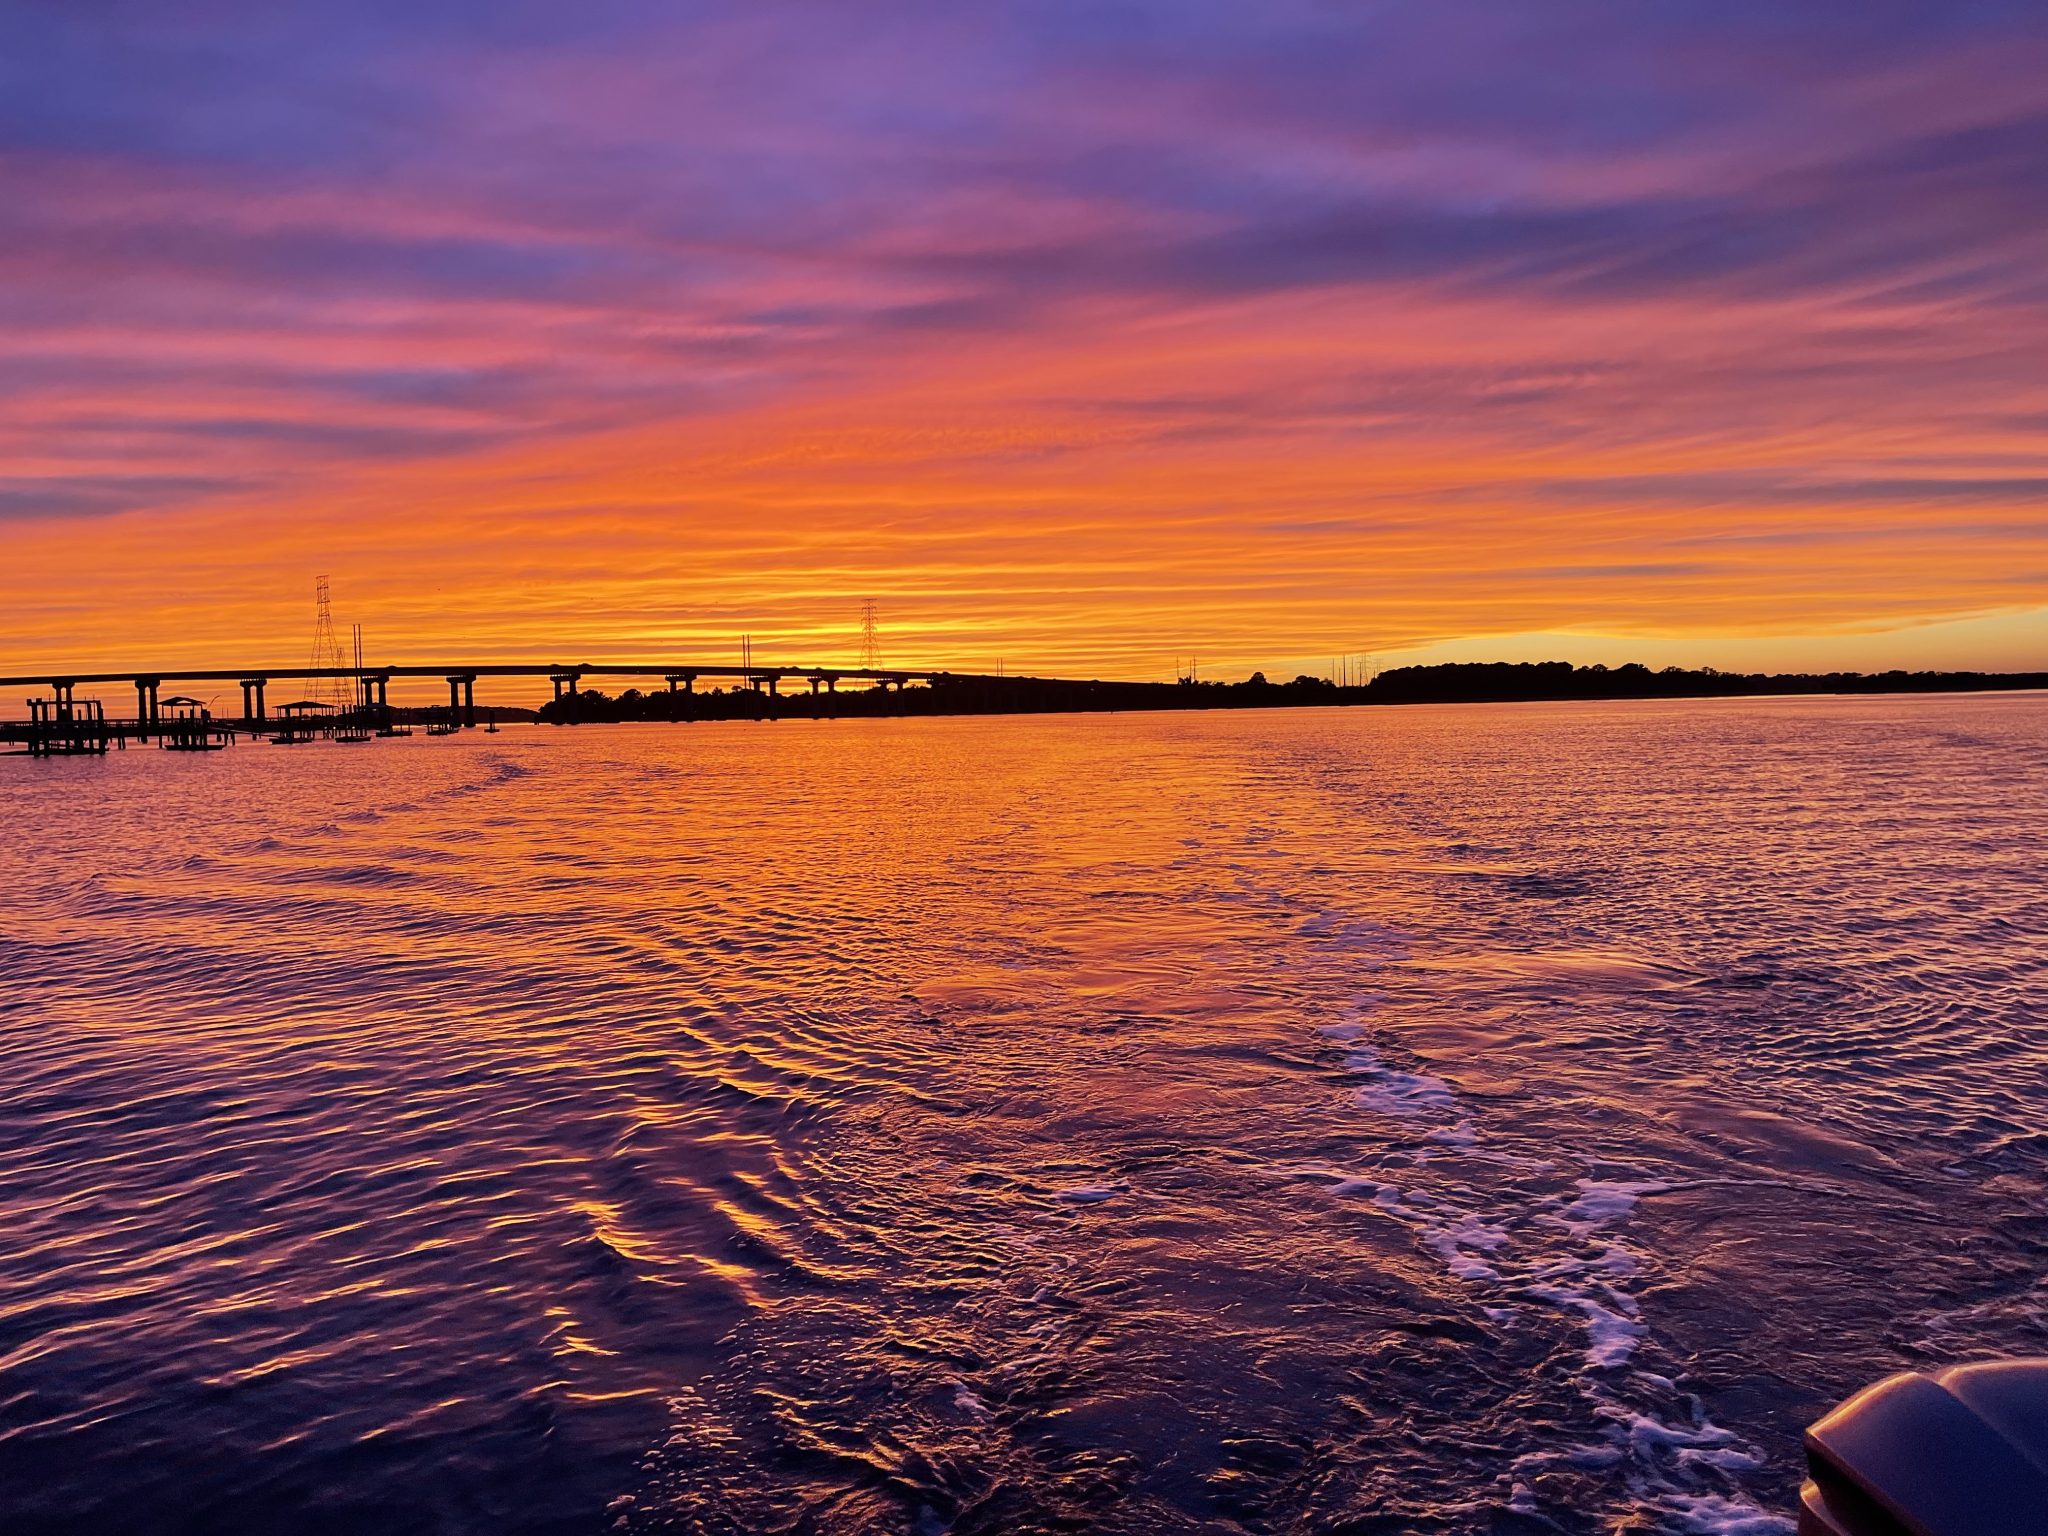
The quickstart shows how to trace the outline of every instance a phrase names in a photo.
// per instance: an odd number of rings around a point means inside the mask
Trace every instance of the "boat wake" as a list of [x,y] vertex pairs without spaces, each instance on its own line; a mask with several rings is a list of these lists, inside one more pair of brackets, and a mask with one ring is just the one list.
[[1369,1171],[1322,1167],[1295,1170],[1340,1200],[1366,1200],[1375,1211],[1409,1229],[1417,1246],[1475,1291],[1480,1310],[1495,1328],[1509,1333],[1562,1313],[1580,1329],[1579,1359],[1570,1376],[1589,1414],[1591,1434],[1584,1442],[1525,1453],[1505,1473],[1504,1508],[1562,1531],[1557,1515],[1583,1507],[1589,1473],[1618,1481],[1626,1508],[1651,1515],[1672,1536],[1790,1536],[1792,1521],[1761,1508],[1743,1490],[1741,1477],[1763,1465],[1757,1449],[1709,1419],[1699,1399],[1667,1375],[1637,1362],[1649,1338],[1639,1293],[1652,1262],[1622,1236],[1642,1200],[1726,1180],[1671,1179],[1601,1166],[1559,1150],[1540,1158],[1488,1147],[1481,1118],[1442,1077],[1394,1063],[1374,1036],[1367,1003],[1348,1018],[1317,1031],[1338,1052],[1355,1107],[1380,1121],[1388,1135],[1375,1146]]

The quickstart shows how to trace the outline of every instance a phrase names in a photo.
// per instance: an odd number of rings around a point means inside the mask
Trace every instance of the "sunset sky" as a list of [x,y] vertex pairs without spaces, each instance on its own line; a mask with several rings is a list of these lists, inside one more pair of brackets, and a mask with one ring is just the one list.
[[0,18],[0,673],[51,663],[295,664],[307,654],[318,573],[379,661],[729,659],[746,631],[762,661],[851,661],[862,597],[878,599],[892,663],[1155,677],[1192,652],[1208,675],[1319,668],[1335,653],[1780,665],[2048,667],[2048,14],[2040,3],[1464,3],[678,4],[608,0],[132,4],[22,0]]

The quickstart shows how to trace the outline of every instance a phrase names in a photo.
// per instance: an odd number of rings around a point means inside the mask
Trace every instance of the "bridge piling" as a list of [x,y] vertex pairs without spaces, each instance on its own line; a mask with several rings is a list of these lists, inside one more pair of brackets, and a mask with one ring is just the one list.
[[475,727],[474,674],[454,674],[447,677],[450,693],[449,709],[451,721],[458,726],[468,728]]
[[139,734],[145,742],[157,734],[160,721],[159,694],[161,679],[153,677],[138,677],[134,680],[137,691],[137,715]]

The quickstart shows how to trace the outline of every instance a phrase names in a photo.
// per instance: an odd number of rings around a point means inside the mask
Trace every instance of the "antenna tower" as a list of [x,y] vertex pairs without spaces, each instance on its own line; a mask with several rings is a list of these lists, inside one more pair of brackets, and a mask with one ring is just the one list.
[[332,618],[328,575],[320,575],[316,581],[316,624],[309,666],[308,697],[311,701],[330,705],[338,712],[349,709],[348,685],[343,676],[345,661]]
[[861,645],[859,667],[864,670],[878,670],[882,665],[878,628],[879,606],[875,599],[870,598],[863,601],[861,616]]

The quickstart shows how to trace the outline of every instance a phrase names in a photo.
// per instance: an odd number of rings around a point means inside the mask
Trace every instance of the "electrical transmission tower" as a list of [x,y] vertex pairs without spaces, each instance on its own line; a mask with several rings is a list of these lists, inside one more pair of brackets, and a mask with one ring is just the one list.
[[861,645],[859,667],[863,670],[878,670],[882,665],[878,628],[879,604],[871,598],[863,601],[861,619]]
[[345,661],[332,618],[328,575],[320,575],[316,581],[316,622],[309,669],[314,674],[308,681],[308,698],[315,702],[330,705],[338,713],[351,708],[350,686],[343,676]]

